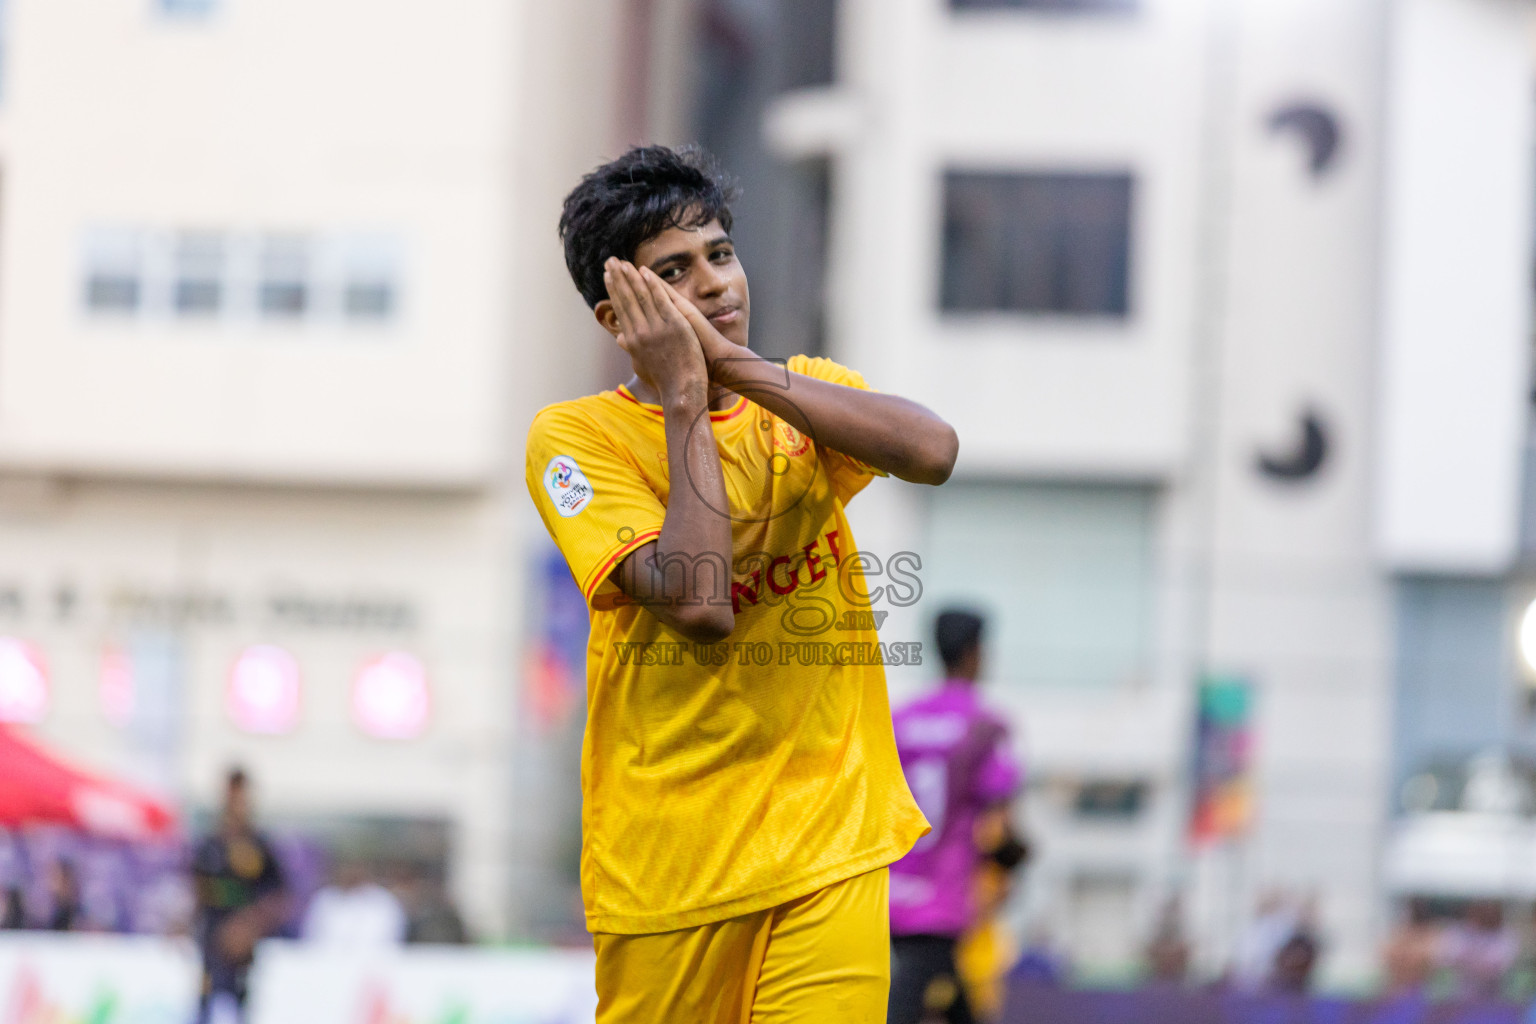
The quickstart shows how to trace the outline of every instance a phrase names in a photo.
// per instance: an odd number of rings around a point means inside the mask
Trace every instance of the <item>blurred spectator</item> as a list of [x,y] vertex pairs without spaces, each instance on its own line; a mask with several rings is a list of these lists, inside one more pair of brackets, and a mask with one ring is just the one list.
[[975,689],[982,667],[983,618],[965,610],[946,610],[937,617],[936,639],[947,677],[935,692],[898,710],[893,717],[896,742],[909,787],[933,829],[889,870],[893,961],[889,1024],[916,1024],[927,1010],[941,1009],[950,1024],[966,1024],[975,1019],[959,978],[955,955],[958,938],[975,920],[972,892],[974,875],[984,855],[977,847],[977,821],[989,810],[1005,806],[1018,787],[1021,772],[1008,750],[1006,725],[983,706]]
[[1320,950],[1319,941],[1314,931],[1303,927],[1292,933],[1277,951],[1269,985],[1272,991],[1295,995],[1305,995],[1310,989],[1312,977]]
[[1431,915],[1429,904],[1423,899],[1409,900],[1405,913],[1389,937],[1383,949],[1383,963],[1387,995],[1392,998],[1424,995],[1436,970],[1442,936]]
[[0,833],[0,927],[165,935],[190,933],[193,908],[187,849],[183,844],[164,842],[141,844],[85,835],[54,826],[40,826],[10,838]]
[[1517,956],[1515,966],[1507,977],[1503,994],[1504,998],[1532,1006],[1529,1024],[1536,1024],[1536,1005],[1531,1005],[1536,998],[1536,920],[1529,919],[1526,928],[1522,929],[1522,940],[1521,951]]
[[1271,981],[1278,952],[1297,929],[1297,911],[1289,899],[1279,890],[1269,889],[1260,894],[1254,917],[1239,940],[1232,969],[1232,983],[1236,988],[1246,991],[1255,991],[1263,988]]
[[14,930],[26,928],[26,915],[22,894],[20,888],[15,886],[8,886],[4,889],[3,900],[3,906],[0,906],[0,930]]
[[1008,975],[1010,982],[1054,987],[1062,985],[1068,978],[1069,965],[1065,956],[1057,948],[1048,928],[1042,925],[1032,929],[1026,939],[1023,951]]
[[1316,898],[1312,897],[1293,911],[1292,923],[1288,933],[1276,951],[1266,983],[1266,988],[1273,992],[1296,995],[1303,995],[1309,991],[1320,951],[1321,943]]
[[973,877],[972,897],[975,919],[972,925],[960,938],[955,955],[961,984],[975,1016],[982,1020],[995,1020],[1000,1016],[1003,1004],[1006,972],[1017,956],[1016,944],[1000,916],[1012,892],[1016,873],[1029,859],[1029,846],[1012,832],[1004,810],[998,808],[979,819],[977,826],[977,846],[987,854]]
[[407,918],[400,901],[386,888],[373,880],[367,867],[358,861],[343,861],[338,865],[331,883],[321,888],[311,899],[303,920],[302,937],[308,941],[351,947],[363,947],[400,944],[406,940]]
[[413,944],[465,944],[471,941],[467,927],[441,882],[427,875],[418,875],[408,883],[408,924],[406,941]]
[[57,858],[50,862],[47,873],[48,916],[44,930],[64,932],[76,930],[81,924],[81,903],[78,877],[74,864],[65,858]]
[[1503,906],[1495,900],[1478,900],[1468,906],[1464,919],[1445,931],[1441,945],[1441,960],[1452,970],[1458,996],[1465,999],[1492,999],[1501,996],[1505,980],[1514,965],[1520,950],[1519,937],[1505,924]]
[[1169,898],[1162,908],[1146,953],[1149,977],[1155,984],[1180,985],[1185,981],[1190,961],[1190,946],[1185,933],[1181,898],[1176,895]]
[[236,768],[227,776],[223,810],[216,832],[201,841],[194,852],[192,865],[196,888],[197,915],[195,938],[203,958],[204,992],[198,1020],[208,1022],[215,1006],[243,1006],[249,969],[257,942],[275,932],[287,913],[283,876],[266,838],[257,832],[252,821],[250,786],[244,772]]

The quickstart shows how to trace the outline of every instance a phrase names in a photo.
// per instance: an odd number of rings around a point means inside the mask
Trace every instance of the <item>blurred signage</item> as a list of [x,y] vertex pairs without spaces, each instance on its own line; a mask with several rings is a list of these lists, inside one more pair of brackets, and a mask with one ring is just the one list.
[[230,673],[226,703],[228,714],[236,726],[245,732],[272,735],[290,732],[296,726],[300,708],[301,678],[297,661],[289,651],[273,645],[254,645],[241,653]]
[[387,594],[353,593],[318,593],[288,588],[265,593],[242,595],[222,588],[167,588],[122,584],[98,591],[66,582],[50,588],[27,588],[15,582],[0,580],[0,617],[16,620],[43,620],[59,623],[101,622],[158,627],[220,627],[243,624],[328,632],[407,633],[420,627],[422,616],[419,607],[408,599]]
[[49,702],[49,683],[46,665],[41,653],[31,645],[12,637],[0,637],[0,722],[32,724],[41,721],[47,713]]
[[404,949],[367,951],[268,941],[260,947],[251,980],[250,1024],[593,1024],[597,1002],[594,985],[594,958],[590,951],[477,949],[462,947],[408,947]]
[[1206,677],[1199,683],[1192,778],[1194,791],[1190,827],[1190,838],[1199,845],[1242,836],[1247,832],[1253,813],[1251,766],[1253,746],[1252,713],[1252,687],[1246,679],[1230,677]]
[[353,682],[352,695],[352,710],[355,723],[368,736],[385,739],[410,739],[420,736],[428,726],[431,704],[427,674],[420,661],[408,653],[395,651],[370,660],[361,667]]
[[14,1024],[186,1024],[197,997],[200,973],[195,951],[187,944],[147,938],[72,935],[64,936],[14,933],[0,935],[0,1023]]

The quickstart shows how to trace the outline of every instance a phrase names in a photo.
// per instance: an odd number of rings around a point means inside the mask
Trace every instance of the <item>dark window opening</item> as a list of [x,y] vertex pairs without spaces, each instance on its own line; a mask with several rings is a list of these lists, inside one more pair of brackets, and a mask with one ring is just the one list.
[[302,316],[309,307],[308,269],[309,265],[308,244],[302,237],[272,237],[264,243],[261,255],[262,277],[258,293],[258,304],[262,315],[273,318],[294,318]]
[[348,316],[357,319],[384,319],[392,314],[395,303],[394,289],[389,282],[353,282],[346,286],[344,296],[345,311]]
[[817,156],[789,160],[768,151],[762,131],[764,109],[786,91],[835,83],[837,0],[785,0],[771,5],[742,0],[705,0],[699,6],[698,61],[694,137],[718,157],[743,188],[734,206],[734,237],[752,282],[752,348],[764,356],[821,355],[826,349],[824,312],[832,177],[830,160]]
[[159,7],[162,13],[172,16],[192,17],[205,16],[213,13],[218,5],[218,0],[159,0]]
[[1131,819],[1140,815],[1148,799],[1148,784],[1138,780],[1098,780],[1081,783],[1077,791],[1074,810],[1081,817],[1100,819]]
[[776,76],[778,88],[784,90],[829,85],[835,82],[836,62],[836,4],[831,0],[782,0],[777,4],[780,42],[776,49],[778,67]]
[[307,288],[302,282],[267,282],[262,284],[260,291],[260,308],[263,314],[274,317],[301,317],[307,308]]
[[223,299],[224,242],[217,234],[190,233],[184,235],[178,240],[175,252],[176,277],[173,290],[173,303],[178,314],[188,316],[210,316],[219,314]]
[[92,312],[115,313],[131,313],[138,309],[140,298],[140,281],[135,277],[116,275],[92,275],[87,279],[86,304]]
[[1130,250],[1133,180],[1127,174],[1011,174],[950,172],[945,179],[941,304],[946,312],[1022,312],[1125,317],[1129,311]]
[[216,315],[220,309],[222,297],[222,287],[217,280],[203,280],[183,279],[176,283],[174,300],[178,313],[185,315]]
[[950,0],[950,7],[958,10],[981,9],[1017,9],[1076,12],[1126,12],[1138,10],[1140,0]]

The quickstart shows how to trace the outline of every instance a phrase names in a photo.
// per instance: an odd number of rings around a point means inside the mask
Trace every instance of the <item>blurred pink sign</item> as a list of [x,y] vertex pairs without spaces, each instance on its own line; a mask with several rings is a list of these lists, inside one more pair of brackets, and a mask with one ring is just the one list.
[[101,661],[99,679],[99,697],[103,713],[112,724],[120,728],[127,726],[132,720],[135,707],[135,689],[132,662],[126,651],[115,645],[104,650]]
[[41,721],[46,714],[49,703],[49,681],[46,665],[41,652],[31,645],[12,637],[0,637],[0,722],[29,724]]
[[355,723],[366,735],[386,739],[410,739],[420,736],[429,724],[431,706],[429,684],[423,664],[412,655],[396,651],[370,660],[361,667],[354,679],[352,690],[352,712]]
[[236,726],[245,732],[270,735],[290,732],[297,725],[301,693],[301,678],[297,661],[287,650],[273,645],[255,645],[244,650],[236,661],[230,674],[226,698],[227,713]]

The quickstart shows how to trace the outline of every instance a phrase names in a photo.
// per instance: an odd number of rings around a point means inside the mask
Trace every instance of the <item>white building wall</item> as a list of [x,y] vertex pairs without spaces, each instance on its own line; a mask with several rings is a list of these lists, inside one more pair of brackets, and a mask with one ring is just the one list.
[[[1516,438],[1507,428],[1525,376],[1510,347],[1522,338],[1528,249],[1529,147],[1522,143],[1531,76],[1516,72],[1521,5],[1490,0],[1439,0],[1496,34],[1481,81],[1504,83],[1498,108],[1457,127],[1487,144],[1475,204],[1501,232],[1475,259],[1499,262],[1478,288],[1455,294],[1425,279],[1384,299],[1459,308],[1497,285],[1497,322],[1459,346],[1476,364],[1436,379],[1413,406],[1394,398],[1395,333],[1387,336],[1388,377],[1378,367],[1387,112],[1401,102],[1388,51],[1394,6],[1382,0],[1206,3],[1145,0],[1135,13],[952,12],[942,0],[846,0],[840,85],[831,94],[791,96],[769,119],[770,138],[788,152],[826,148],[838,156],[832,253],[831,352],[887,387],[929,403],[958,426],[963,443],[958,477],[1034,485],[1067,479],[1157,489],[1153,640],[1145,673],[1125,685],[1087,695],[993,686],[992,698],[1014,709],[1040,790],[1028,812],[1044,829],[1029,912],[1059,919],[1084,873],[1132,875],[1136,920],[1146,923],[1160,893],[1184,888],[1206,965],[1217,967],[1265,886],[1318,896],[1331,981],[1360,980],[1372,973],[1385,916],[1377,863],[1389,795],[1393,581],[1377,559],[1379,482],[1411,518],[1429,509],[1392,481],[1439,471],[1402,444],[1446,417],[1471,453],[1456,469],[1489,485],[1441,493],[1446,502],[1476,503],[1478,515],[1449,510],[1440,518],[1476,525],[1478,543],[1509,551]],[[942,317],[937,311],[941,174],[946,169],[1128,169],[1136,175],[1131,313],[1125,322],[1034,316]],[[1191,862],[1182,837],[1192,689],[1201,671],[1242,676],[1255,686],[1257,816],[1249,838]],[[1130,831],[1081,826],[1052,802],[1051,780],[1109,776],[1149,780],[1154,802]],[[919,490],[886,483],[870,489],[850,510],[862,545],[887,553],[922,546],[931,504]],[[1314,174],[1305,138],[1270,121],[1284,107],[1301,103],[1324,109],[1342,132],[1334,159]],[[1306,414],[1319,421],[1327,449],[1317,472],[1286,480],[1260,471],[1259,458],[1303,464]],[[885,633],[921,639],[936,606],[893,609]],[[898,698],[921,686],[933,672],[892,673]],[[1451,145],[1438,159],[1457,164],[1467,157]],[[1434,257],[1460,260],[1462,245]]]
[[[164,16],[150,0],[23,0],[10,6],[4,127],[5,208],[0,231],[8,288],[0,323],[0,459],[13,466],[76,471],[445,486],[481,485],[491,478],[506,435],[499,395],[510,310],[499,300],[509,275],[509,175],[518,125],[518,7],[488,0],[456,5],[452,16],[421,5],[337,0],[221,4],[206,18]],[[401,304],[394,321],[374,326],[271,322],[233,313],[212,324],[148,312],[124,321],[87,315],[83,302],[85,233],[101,228],[327,235],[374,231],[399,239]]]
[[1387,105],[1379,420],[1381,463],[1374,542],[1386,566],[1399,571],[1494,576],[1508,570],[1516,557],[1522,458],[1530,387],[1532,181],[1536,179],[1536,73],[1530,5],[1516,0],[1407,0],[1393,10]]
[[[152,0],[7,3],[6,58],[0,101],[0,588],[23,595],[19,607],[0,601],[0,632],[32,642],[49,658],[55,702],[37,731],[55,748],[89,766],[125,772],[177,797],[189,812],[213,804],[224,768],[238,761],[253,771],[261,811],[270,817],[368,815],[447,818],[452,832],[451,887],[474,932],[493,939],[580,914],[564,876],[568,841],[542,824],[579,802],[573,764],[532,779],[524,746],[544,742],[521,698],[537,566],[548,544],[522,483],[522,436],[540,405],[591,390],[608,345],[565,274],[554,229],[565,190],[614,148],[616,10],[603,0],[536,6],[477,0],[444,11],[414,3],[222,1],[207,18],[166,18]],[[117,321],[86,315],[83,238],[94,227],[317,235],[380,231],[400,241],[400,313],[382,325],[351,326],[335,318],[267,325],[248,311],[199,324],[160,312]],[[159,754],[105,718],[97,690],[106,649],[149,645],[179,660],[181,726]],[[366,738],[350,720],[348,688],[362,659],[396,648],[422,659],[434,689],[431,725],[420,739],[389,742]],[[299,725],[287,736],[251,736],[233,727],[223,702],[231,662],[250,643],[279,643],[297,658],[305,682]],[[272,598],[292,592],[330,603],[373,599],[411,611],[401,628],[305,626],[272,614]],[[229,612],[210,617],[184,608],[211,595]],[[75,596],[66,616],[55,602],[61,587]]]
[[[1374,353],[1385,3],[1308,0],[1280,5],[1254,0],[1232,7],[1215,29],[1227,50],[1227,71],[1212,102],[1226,171],[1212,258],[1223,268],[1211,367],[1212,426],[1203,467],[1209,505],[1207,607],[1197,650],[1207,668],[1248,677],[1256,688],[1258,813],[1251,840],[1237,850],[1237,875],[1219,883],[1231,918],[1206,924],[1221,939],[1250,912],[1257,891],[1273,885],[1318,898],[1331,977],[1360,977],[1374,970],[1382,920],[1376,858],[1388,800],[1391,624],[1389,583],[1374,566],[1368,541],[1373,463]],[[1305,139],[1269,126],[1275,112],[1302,101],[1332,114],[1341,132],[1333,162],[1314,172]],[[1316,475],[1292,481],[1260,473],[1258,457],[1290,458],[1302,443],[1302,416],[1312,411],[1324,425],[1329,453]]]

